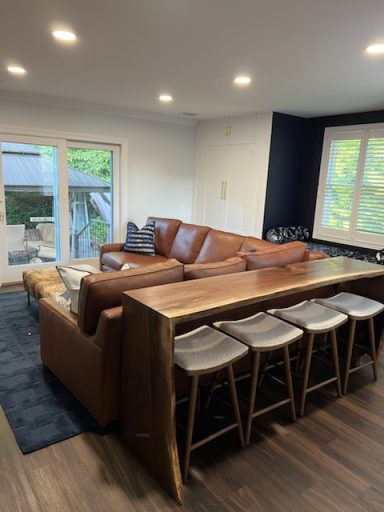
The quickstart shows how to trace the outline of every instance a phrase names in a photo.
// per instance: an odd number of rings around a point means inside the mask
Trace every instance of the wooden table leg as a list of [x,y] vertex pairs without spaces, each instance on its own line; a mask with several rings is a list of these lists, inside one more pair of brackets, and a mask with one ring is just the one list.
[[121,400],[122,436],[130,448],[159,483],[181,504],[183,493],[176,438],[174,368],[174,327],[168,319],[124,294],[123,299],[123,327],[121,361]]

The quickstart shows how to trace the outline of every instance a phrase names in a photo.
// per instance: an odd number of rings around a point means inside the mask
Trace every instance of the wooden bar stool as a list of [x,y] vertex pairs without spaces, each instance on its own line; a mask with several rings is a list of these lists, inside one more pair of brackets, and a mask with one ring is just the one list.
[[[337,395],[341,397],[341,386],[337,342],[336,333],[336,329],[347,321],[348,317],[344,314],[317,304],[311,301],[304,301],[296,305],[281,309],[272,309],[267,312],[298,326],[303,329],[306,335],[306,349],[300,407],[300,416],[304,414],[307,393],[336,381]],[[309,377],[315,334],[330,333],[332,351],[335,376],[329,379],[324,380],[308,388]]]
[[[377,358],[375,340],[374,323],[373,318],[384,310],[384,305],[374,300],[347,292],[341,292],[333,297],[324,299],[314,299],[315,302],[322,305],[333,309],[348,315],[350,320],[349,325],[349,331],[347,345],[347,352],[343,391],[345,395],[348,389],[349,375],[354,372],[366,366],[371,365],[373,373],[373,379],[377,381]],[[355,367],[351,369],[351,362],[354,344],[355,344],[355,337],[356,321],[368,320],[369,334],[369,339],[371,354],[371,360]]]
[[[191,388],[189,402],[185,453],[184,457],[183,480],[187,480],[189,471],[191,451],[201,446],[223,434],[237,427],[241,447],[245,446],[234,376],[232,364],[247,354],[248,350],[243,344],[224,334],[208,326],[203,326],[188,333],[175,337],[175,363],[179,369],[191,378]],[[199,380],[199,376],[214,373],[227,367],[228,381],[234,415],[236,421],[230,425],[201,440],[192,444]]]
[[[303,331],[285,322],[267,314],[261,312],[253,316],[236,321],[225,321],[215,322],[213,325],[217,328],[234,337],[249,347],[252,354],[251,383],[250,388],[248,414],[246,427],[245,442],[249,445],[253,418],[261,415],[289,403],[291,410],[292,420],[296,421],[295,405],[290,362],[289,349],[289,345],[300,339],[303,335]],[[255,404],[259,373],[261,354],[265,352],[268,361],[272,352],[280,349],[283,349],[284,361],[284,366],[289,398],[277,402],[267,407],[255,411]]]

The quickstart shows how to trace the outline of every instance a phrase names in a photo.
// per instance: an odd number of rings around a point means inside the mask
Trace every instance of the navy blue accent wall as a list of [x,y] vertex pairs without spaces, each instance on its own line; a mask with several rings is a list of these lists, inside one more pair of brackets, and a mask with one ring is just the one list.
[[330,127],[360,124],[380,123],[384,122],[384,111],[378,111],[313,118],[307,119],[274,112],[273,118],[270,155],[263,233],[272,227],[292,225],[305,225],[312,231],[313,227],[325,127]]
[[308,134],[308,119],[277,113],[273,114],[269,165],[264,218],[263,233],[274,227],[302,224],[300,207],[302,190],[301,189],[302,173],[304,162],[307,158],[306,154]]

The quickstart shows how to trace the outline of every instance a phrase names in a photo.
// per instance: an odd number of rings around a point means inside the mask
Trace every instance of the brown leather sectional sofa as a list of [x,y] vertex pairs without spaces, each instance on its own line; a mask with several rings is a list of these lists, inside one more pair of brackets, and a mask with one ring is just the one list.
[[[190,224],[186,224],[174,219],[150,218],[156,221],[156,256],[145,256],[121,251],[124,244],[109,244],[101,247],[100,258],[101,269],[109,272],[87,276],[82,279],[79,298],[79,316],[74,315],[52,298],[40,300],[40,336],[42,361],[79,399],[102,426],[119,419],[120,345],[122,329],[122,293],[128,290],[171,283],[189,279],[242,271],[256,264],[251,260],[261,257],[262,266],[284,264],[286,255],[291,251],[299,250],[303,260],[324,257],[320,254],[307,253],[303,244],[287,244],[283,247],[256,238],[237,235]],[[124,271],[118,271],[124,263],[129,263],[132,268]]]
[[[217,230],[204,226],[184,223],[180,220],[154,217],[148,217],[147,221],[155,221],[155,244],[156,256],[150,256],[123,252],[124,243],[105,244],[100,251],[100,270],[111,271],[119,270],[126,262],[133,268],[154,263],[166,261],[167,259],[174,258],[184,264],[187,271],[192,267],[188,265],[200,264],[199,265],[223,261],[236,256],[242,256],[254,253],[260,253],[279,252],[283,258],[285,251],[293,247],[301,246],[306,247],[302,242],[294,242],[282,245],[278,245],[255,237],[249,237]],[[315,253],[303,250],[303,260],[324,258],[324,253]]]

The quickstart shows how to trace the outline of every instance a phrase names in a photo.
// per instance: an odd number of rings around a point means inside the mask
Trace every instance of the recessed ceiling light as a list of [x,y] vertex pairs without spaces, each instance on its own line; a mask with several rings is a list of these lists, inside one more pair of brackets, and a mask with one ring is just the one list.
[[371,45],[366,48],[366,52],[372,54],[380,54],[384,53],[384,43],[377,43]]
[[8,72],[12,74],[21,76],[26,74],[26,69],[20,66],[12,65],[7,67]]
[[61,30],[57,30],[52,32],[53,37],[58,40],[62,42],[73,42],[77,40],[77,37],[73,32],[69,31]]
[[173,97],[171,95],[167,94],[161,94],[159,97],[159,101],[163,102],[164,103],[168,103],[173,101]]
[[238,76],[232,81],[237,85],[243,86],[248,85],[251,83],[251,79],[249,76],[241,75],[242,76]]

